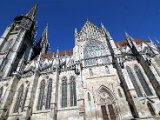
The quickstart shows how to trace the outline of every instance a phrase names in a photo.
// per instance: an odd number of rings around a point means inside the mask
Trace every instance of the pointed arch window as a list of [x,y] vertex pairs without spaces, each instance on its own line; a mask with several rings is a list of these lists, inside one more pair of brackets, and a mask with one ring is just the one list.
[[91,97],[89,91],[88,94],[88,101],[91,101]]
[[137,76],[138,77],[141,84],[147,96],[149,96],[153,95],[150,88],[149,87],[142,72],[139,67],[140,66],[135,65],[134,68],[136,72]]
[[24,89],[24,85],[22,84],[19,89],[18,92],[18,93],[15,105],[14,110],[13,112],[16,113],[18,112],[19,108],[21,105],[23,93]]
[[118,87],[118,92],[120,99],[122,96],[122,94],[120,89]]
[[3,87],[1,87],[0,90],[0,99],[1,99],[3,92]]
[[60,95],[62,95],[61,100],[61,106],[62,108],[67,107],[67,78],[65,78],[67,77],[63,78],[62,83],[62,92],[61,90],[62,94]]
[[45,109],[50,109],[51,98],[52,90],[52,79],[49,79],[48,87],[47,94],[46,102]]
[[71,77],[70,84],[70,106],[76,106],[77,104],[76,91],[76,84],[75,77]]
[[45,85],[45,80],[42,80],[40,84],[40,89],[39,87],[40,91],[39,89],[39,95],[37,107],[37,110],[42,110],[43,102],[44,97]]
[[133,73],[130,67],[128,66],[126,66],[126,69],[129,76],[134,87],[137,95],[139,97],[143,97],[142,93],[139,87],[135,77],[133,74]]
[[13,39],[8,39],[8,40],[4,42],[6,43],[4,43],[2,48],[1,51],[5,51],[4,52],[8,50],[9,50],[9,49],[11,46],[13,42]]
[[29,84],[26,88],[25,93],[23,100],[22,107],[22,112],[24,109],[26,100],[28,92],[29,86]]
[[89,68],[89,75],[92,76],[93,76],[93,73],[92,68]]
[[107,66],[105,66],[105,70],[107,74],[110,74],[109,67]]

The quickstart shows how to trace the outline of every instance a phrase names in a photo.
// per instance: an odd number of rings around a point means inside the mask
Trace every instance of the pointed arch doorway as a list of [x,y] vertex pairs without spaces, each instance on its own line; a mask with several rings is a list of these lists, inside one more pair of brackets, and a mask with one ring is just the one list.
[[117,112],[115,108],[116,104],[115,106],[115,100],[113,94],[111,90],[104,86],[101,86],[99,89],[98,94],[99,98],[98,96],[98,104],[101,109],[101,112],[103,120],[115,120],[119,119],[117,117]]

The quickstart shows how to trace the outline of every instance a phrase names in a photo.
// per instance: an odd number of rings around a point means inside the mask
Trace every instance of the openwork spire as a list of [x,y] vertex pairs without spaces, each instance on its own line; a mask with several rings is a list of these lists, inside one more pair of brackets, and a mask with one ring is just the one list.
[[48,50],[48,26],[47,24],[43,32],[40,44],[41,49],[42,48],[41,52],[44,53],[46,53]]
[[37,9],[37,4],[36,4],[27,12],[26,17],[31,18],[29,19],[34,20],[36,15]]

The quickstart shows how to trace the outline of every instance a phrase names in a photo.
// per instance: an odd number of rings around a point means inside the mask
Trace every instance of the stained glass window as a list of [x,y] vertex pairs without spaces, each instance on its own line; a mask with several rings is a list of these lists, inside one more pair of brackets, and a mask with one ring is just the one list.
[[29,84],[26,88],[25,93],[23,100],[22,107],[22,111],[23,111],[25,106],[25,102],[27,97],[29,86]]
[[90,58],[95,57],[102,56],[106,55],[106,51],[104,45],[100,42],[95,41],[91,41],[89,42],[85,45],[84,52],[84,58]]
[[134,87],[138,97],[142,97],[143,96],[141,91],[136,80],[135,76],[134,76],[132,71],[130,67],[128,66],[126,66],[126,69],[130,78],[132,83]]
[[142,72],[138,66],[136,65],[135,64],[134,68],[136,72],[137,76],[138,77],[141,84],[147,96],[149,96],[153,95],[150,88],[149,87]]
[[52,79],[49,79],[48,87],[47,94],[46,102],[45,109],[49,109],[50,107],[51,100],[52,88]]
[[24,85],[22,84],[19,89],[18,92],[18,93],[15,105],[14,110],[13,112],[16,113],[18,112],[19,108],[21,105],[23,93],[24,89]]
[[62,81],[62,92],[61,96],[62,94],[61,99],[61,106],[62,108],[67,107],[67,78],[63,78]]
[[74,77],[71,77],[70,84],[70,106],[76,106],[77,104],[76,91],[76,82]]
[[43,102],[45,89],[45,80],[42,80],[40,84],[39,93],[38,103],[37,106],[37,110],[42,110]]

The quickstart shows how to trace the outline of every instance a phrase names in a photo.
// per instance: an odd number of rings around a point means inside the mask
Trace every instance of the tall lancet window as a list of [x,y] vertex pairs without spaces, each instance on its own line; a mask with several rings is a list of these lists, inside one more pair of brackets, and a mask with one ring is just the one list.
[[136,65],[135,64],[134,68],[138,77],[141,84],[147,96],[149,96],[153,95],[150,88],[149,87],[142,72],[138,66]]
[[22,112],[24,109],[26,100],[28,92],[29,86],[29,84],[26,88],[23,100],[22,105]]
[[19,111],[19,107],[21,106],[22,98],[24,89],[24,85],[22,84],[19,89],[18,92],[18,93],[15,105],[14,110],[13,112],[16,113]]
[[76,91],[76,84],[75,77],[71,77],[70,84],[70,106],[76,106],[77,104]]
[[43,102],[45,89],[45,80],[42,80],[40,84],[40,89],[39,87],[40,91],[39,89],[39,95],[37,107],[37,110],[42,110]]
[[51,98],[52,90],[52,79],[49,79],[48,83],[48,87],[46,100],[45,109],[50,109]]
[[62,80],[62,92],[61,96],[62,94],[61,99],[61,106],[62,108],[67,107],[67,78],[65,76]]
[[0,50],[4,52],[8,50],[9,50],[9,49],[11,46],[13,42],[13,39],[7,39],[9,40],[5,41],[5,44],[4,42],[2,49]]
[[1,87],[0,90],[0,101],[1,103],[1,99],[3,92],[3,87]]
[[143,96],[141,91],[136,80],[135,76],[134,76],[132,71],[130,67],[128,66],[126,66],[126,69],[131,80],[136,92],[138,97],[142,97]]

